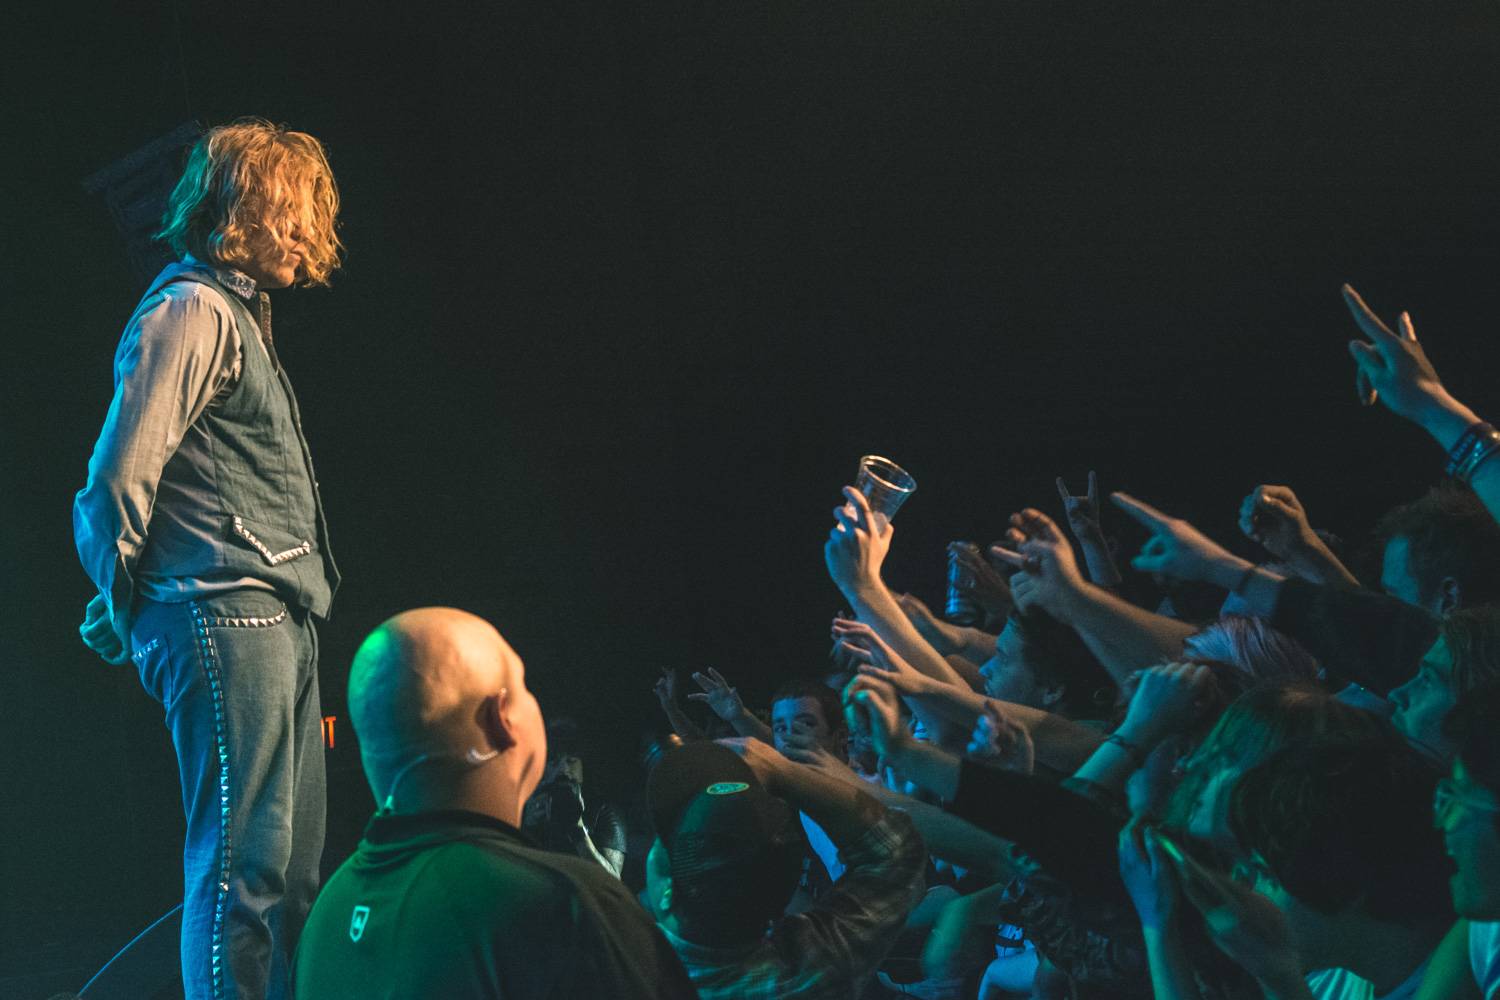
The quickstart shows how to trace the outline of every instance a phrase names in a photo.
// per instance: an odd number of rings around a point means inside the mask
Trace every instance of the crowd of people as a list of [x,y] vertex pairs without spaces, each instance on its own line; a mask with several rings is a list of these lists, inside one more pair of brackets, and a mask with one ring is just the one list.
[[[449,609],[412,611],[382,626],[358,654],[350,703],[372,788],[387,807],[317,901],[300,946],[296,981],[305,996],[426,995],[414,984],[445,982],[444,996],[522,995],[545,979],[555,995],[748,997],[1367,998],[1494,997],[1500,990],[1500,491],[1500,435],[1446,393],[1404,315],[1394,333],[1348,288],[1344,292],[1365,339],[1352,344],[1362,396],[1422,425],[1451,455],[1444,481],[1374,524],[1380,576],[1356,571],[1340,540],[1316,529],[1290,487],[1259,485],[1243,501],[1239,525],[1265,554],[1258,563],[1236,556],[1186,522],[1121,492],[1110,503],[1150,537],[1122,574],[1095,476],[1077,497],[1059,480],[1064,524],[1037,507],[1013,514],[1007,537],[980,554],[960,544],[949,551],[962,622],[950,621],[881,578],[896,531],[853,486],[846,489],[823,555],[849,610],[832,621],[833,652],[822,672],[787,677],[764,711],[752,710],[716,668],[693,674],[690,695],[668,671],[655,689],[671,734],[647,755],[650,843],[636,899],[615,883],[625,863],[594,846],[578,779],[556,788],[568,751],[552,750],[516,657],[488,624]],[[567,834],[527,843],[516,827],[562,799]]]
[[[1456,998],[1500,995],[1500,432],[1446,392],[1403,312],[1393,331],[1347,286],[1343,292],[1362,337],[1350,342],[1360,397],[1424,428],[1448,457],[1442,481],[1371,526],[1381,558],[1368,568],[1314,524],[1291,488],[1266,483],[1245,496],[1238,523],[1264,557],[1242,559],[1183,520],[1126,493],[1073,495],[1059,479],[1061,522],[1038,507],[1019,510],[997,544],[950,546],[952,600],[941,616],[882,577],[896,531],[857,488],[845,488],[823,556],[844,601],[824,668],[787,677],[761,712],[719,670],[660,678],[655,691],[671,731],[644,756],[643,805],[631,823],[588,791],[576,723],[544,719],[520,658],[489,622],[454,608],[419,608],[392,617],[364,640],[351,667],[348,704],[377,811],[355,853],[318,889],[325,802],[314,619],[325,617],[339,582],[296,401],[271,339],[268,289],[323,282],[338,262],[337,193],[320,143],[256,120],[213,130],[193,149],[162,234],[182,255],[148,289],[115,355],[116,392],[74,511],[79,554],[98,590],[80,629],[86,644],[114,663],[132,662],[164,710],[179,758],[187,826],[181,968],[188,997],[406,997],[937,998]],[[1149,536],[1123,573],[1105,511]]]

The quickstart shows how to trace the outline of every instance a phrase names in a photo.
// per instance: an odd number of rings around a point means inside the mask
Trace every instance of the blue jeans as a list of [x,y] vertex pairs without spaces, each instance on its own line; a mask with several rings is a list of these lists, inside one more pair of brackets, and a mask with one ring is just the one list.
[[311,619],[267,590],[242,589],[183,603],[142,602],[132,630],[133,658],[146,691],[162,704],[177,754],[187,826],[184,856],[184,901],[181,954],[185,993],[189,1000],[233,1000],[287,997],[295,944],[317,889],[325,823],[326,784],[317,670],[317,636]]

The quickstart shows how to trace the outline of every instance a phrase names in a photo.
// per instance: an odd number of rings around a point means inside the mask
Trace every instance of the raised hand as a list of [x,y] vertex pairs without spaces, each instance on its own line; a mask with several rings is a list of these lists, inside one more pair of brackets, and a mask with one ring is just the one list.
[[1035,770],[1035,746],[1029,731],[1009,718],[995,701],[987,699],[979,716],[967,750],[967,755],[1005,769],[1030,774]]
[[1067,522],[1075,537],[1102,538],[1101,512],[1096,471],[1091,470],[1088,474],[1088,484],[1087,493],[1081,496],[1071,494],[1061,476],[1057,477],[1056,484],[1063,506]]
[[948,548],[948,556],[951,562],[958,565],[964,576],[963,587],[989,616],[1002,616],[1008,612],[1013,603],[1012,595],[1006,579],[985,556],[965,545],[951,543]]
[[999,559],[1022,570],[1011,579],[1012,593],[1018,608],[1024,611],[1034,604],[1061,618],[1066,618],[1065,606],[1070,598],[1086,586],[1070,544],[1052,519],[1036,509],[1028,508],[1011,516],[1006,538],[1013,548],[996,545],[991,547],[991,553]]
[[1211,692],[1213,683],[1211,670],[1202,664],[1172,663],[1151,667],[1141,673],[1139,682],[1118,732],[1120,736],[1147,748],[1153,746],[1162,739],[1189,726],[1201,712],[1206,698]]
[[662,668],[661,675],[654,684],[654,691],[659,701],[664,709],[677,704],[678,698],[678,672],[674,669]]
[[86,606],[84,621],[79,626],[80,637],[88,648],[112,665],[121,665],[130,659],[128,626],[122,627],[110,617],[108,605],[103,595],[96,595]]
[[1159,574],[1180,579],[1208,582],[1233,589],[1235,579],[1251,564],[1236,557],[1208,538],[1187,521],[1173,517],[1122,492],[1111,494],[1112,502],[1151,532],[1151,537],[1130,564],[1139,571]]
[[815,736],[806,726],[794,723],[790,731],[782,739],[781,752],[790,760],[828,771],[835,771],[837,764],[849,771],[848,765],[821,745]]
[[1120,874],[1144,928],[1162,930],[1170,925],[1177,911],[1181,898],[1176,876],[1170,862],[1164,854],[1154,830],[1146,825],[1138,817],[1121,830],[1118,840],[1118,851]]
[[1419,423],[1448,395],[1435,370],[1418,342],[1409,314],[1402,311],[1397,322],[1398,332],[1393,332],[1365,303],[1355,290],[1347,284],[1342,287],[1343,296],[1360,330],[1369,340],[1352,340],[1348,347],[1356,363],[1356,385],[1360,400],[1366,406],[1381,400],[1394,413]]
[[1239,526],[1246,536],[1258,542],[1273,555],[1282,560],[1292,559],[1300,552],[1318,545],[1319,541],[1298,498],[1289,487],[1277,485],[1260,485],[1243,500],[1240,510]]
[[853,487],[847,486],[842,489],[847,502],[833,510],[836,523],[825,546],[825,563],[835,584],[853,601],[855,594],[881,586],[880,571],[890,545],[894,529],[887,519],[873,513],[865,496]]
[[858,673],[884,679],[904,695],[916,694],[925,687],[927,679],[898,654],[872,629],[864,623],[855,620],[835,618],[833,622],[833,634],[841,649],[847,652],[857,661]]
[[846,721],[851,733],[869,738],[884,766],[887,759],[893,757],[912,738],[901,721],[898,695],[890,683],[877,677],[861,674],[850,682],[843,693]]
[[702,691],[687,694],[688,700],[704,702],[721,719],[727,722],[733,722],[747,711],[737,691],[716,669],[709,667],[706,673],[696,672],[691,675]]

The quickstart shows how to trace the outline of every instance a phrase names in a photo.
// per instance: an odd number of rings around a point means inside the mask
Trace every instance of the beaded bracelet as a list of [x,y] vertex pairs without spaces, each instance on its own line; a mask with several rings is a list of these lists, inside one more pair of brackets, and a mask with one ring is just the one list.
[[1479,422],[1468,427],[1450,452],[1446,474],[1466,484],[1479,466],[1500,450],[1500,432],[1487,422]]

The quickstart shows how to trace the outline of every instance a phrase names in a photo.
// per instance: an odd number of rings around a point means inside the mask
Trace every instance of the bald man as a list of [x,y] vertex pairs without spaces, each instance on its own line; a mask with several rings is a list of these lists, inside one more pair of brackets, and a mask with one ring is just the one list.
[[689,998],[697,996],[673,951],[628,891],[595,864],[535,847],[519,831],[522,809],[546,767],[546,731],[539,705],[526,687],[523,662],[493,627],[478,617],[451,608],[426,608],[402,613],[382,624],[360,646],[351,669],[349,707],[367,777],[379,808],[355,854],[333,875],[313,906],[296,958],[295,993],[306,1000],[401,998]]

